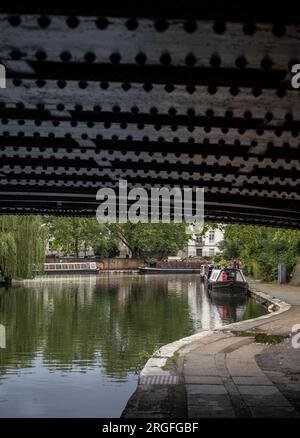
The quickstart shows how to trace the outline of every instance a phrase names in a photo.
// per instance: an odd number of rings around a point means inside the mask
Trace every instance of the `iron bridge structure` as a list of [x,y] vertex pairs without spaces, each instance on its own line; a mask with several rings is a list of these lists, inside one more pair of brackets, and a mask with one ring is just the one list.
[[69,9],[54,5],[35,8],[25,5],[17,7],[0,5],[0,63],[6,68],[6,88],[0,88],[0,214],[94,215],[97,207],[96,192],[101,187],[117,188],[120,179],[127,180],[129,187],[143,187],[148,191],[153,187],[205,187],[205,215],[207,220],[227,223],[234,222],[293,228],[300,228],[300,151],[300,89],[292,87],[292,66],[300,62],[300,6],[283,10],[282,4],[271,7],[238,2],[204,1],[118,2],[103,2],[96,8],[87,4]]

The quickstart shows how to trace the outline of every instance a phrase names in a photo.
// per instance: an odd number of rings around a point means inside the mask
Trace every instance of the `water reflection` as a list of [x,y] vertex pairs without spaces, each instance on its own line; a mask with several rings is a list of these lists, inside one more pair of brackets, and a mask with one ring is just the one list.
[[6,336],[5,325],[4,327],[1,323],[0,326],[0,348],[6,348]]
[[232,296],[228,297],[223,294],[217,295],[215,294],[211,296],[211,300],[212,304],[217,311],[218,315],[222,322],[222,325],[231,323],[236,322],[247,319],[255,318],[264,314],[267,313],[266,309],[259,305],[254,299],[249,299],[246,295],[236,296]]
[[24,286],[8,290],[0,290],[0,323],[6,327],[6,348],[0,350],[0,416],[79,416],[106,417],[119,416],[128,398],[135,388],[137,367],[145,362],[144,352],[152,353],[159,346],[201,330],[215,328],[234,320],[256,316],[263,309],[257,303],[246,298],[243,302],[213,302],[206,293],[198,276],[176,275],[166,276],[108,275],[102,277],[54,278],[28,282]]

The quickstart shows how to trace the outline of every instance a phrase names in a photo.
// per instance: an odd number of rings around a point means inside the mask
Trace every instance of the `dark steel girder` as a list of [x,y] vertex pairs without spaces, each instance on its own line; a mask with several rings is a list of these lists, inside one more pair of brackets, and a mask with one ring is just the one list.
[[101,187],[117,188],[119,179],[127,179],[129,188],[140,186],[149,191],[152,186],[205,188],[205,215],[208,220],[297,228],[300,224],[300,113],[299,90],[291,87],[291,66],[300,60],[299,32],[300,28],[300,7],[284,8],[280,5],[244,4],[235,1],[223,2],[193,1],[125,2],[111,1],[99,6],[73,6],[72,10],[59,6],[42,4],[36,9],[30,6],[0,5],[0,61],[7,69],[7,88],[0,90],[0,214],[94,215],[97,207],[96,192]]

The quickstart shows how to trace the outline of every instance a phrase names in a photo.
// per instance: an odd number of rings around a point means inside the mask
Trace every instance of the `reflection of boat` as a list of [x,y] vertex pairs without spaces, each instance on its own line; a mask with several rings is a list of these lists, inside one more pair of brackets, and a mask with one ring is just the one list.
[[207,289],[210,294],[214,294],[219,293],[229,295],[234,295],[238,294],[244,295],[248,293],[248,284],[241,270],[236,268],[224,268],[220,269],[212,269],[211,273],[207,281]]
[[246,310],[248,298],[246,295],[236,295],[226,296],[223,294],[219,294],[211,296],[211,302],[215,305],[222,320],[228,322],[234,322],[243,319],[243,314],[244,316]]
[[231,306],[233,307],[246,306],[248,298],[246,295],[231,295],[227,296],[224,294],[213,294],[215,295],[210,295],[211,299],[212,304],[213,303],[217,306]]
[[76,262],[74,263],[44,263],[44,269],[43,274],[48,275],[60,275],[58,274],[67,275],[73,274],[76,275],[85,275],[98,274],[99,270],[97,267],[96,262],[84,262],[80,263]]

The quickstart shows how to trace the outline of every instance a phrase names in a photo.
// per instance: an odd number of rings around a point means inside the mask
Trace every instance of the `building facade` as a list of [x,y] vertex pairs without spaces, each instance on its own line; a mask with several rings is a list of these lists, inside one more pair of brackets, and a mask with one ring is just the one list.
[[219,246],[220,242],[224,240],[224,232],[219,229],[209,229],[205,235],[203,236],[196,234],[194,234],[187,244],[186,248],[178,253],[178,256],[183,257],[212,257],[220,252]]

